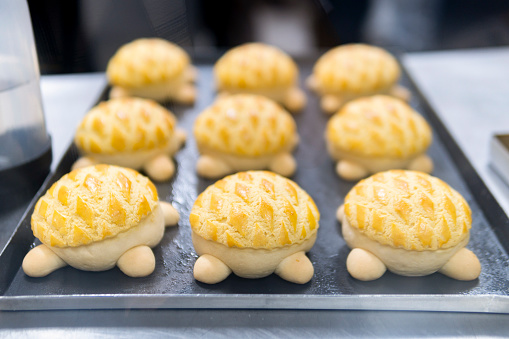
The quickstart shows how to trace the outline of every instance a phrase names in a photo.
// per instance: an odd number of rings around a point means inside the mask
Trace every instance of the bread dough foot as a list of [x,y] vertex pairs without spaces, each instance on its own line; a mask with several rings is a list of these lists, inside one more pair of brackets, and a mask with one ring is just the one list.
[[277,267],[274,273],[281,277],[283,279],[295,283],[300,284],[304,284],[310,281],[313,276],[314,272],[314,268],[309,258],[305,255],[304,251],[300,251],[282,260],[280,264]]
[[481,270],[481,266],[479,261],[476,255],[471,251],[465,248],[461,248],[439,271],[439,272],[451,278],[459,280],[468,281],[476,279],[479,277]]
[[124,88],[117,86],[113,86],[110,91],[109,96],[110,99],[126,97],[130,96],[129,95],[128,90],[127,92]]
[[357,164],[347,160],[342,160],[337,163],[336,167],[336,171],[338,175],[342,178],[346,180],[353,181],[361,179],[367,176],[369,173],[365,168]]
[[304,108],[307,102],[307,99],[305,93],[300,89],[296,87],[295,88],[291,88],[288,92],[284,100],[284,105],[287,109],[293,113],[300,111]]
[[194,103],[196,98],[196,88],[191,84],[183,84],[181,88],[178,91],[175,96],[175,100],[179,102],[180,103],[189,105]]
[[217,158],[207,155],[203,155],[198,158],[197,164],[197,173],[201,176],[208,179],[214,179],[222,177],[228,174],[233,172],[232,168],[224,162]]
[[193,66],[189,66],[186,71],[185,77],[186,81],[190,82],[194,82],[197,80],[198,74],[198,70],[197,68]]
[[117,262],[117,265],[122,272],[128,276],[133,277],[144,277],[150,275],[154,271],[155,267],[155,257],[151,248],[145,245],[141,245],[130,249],[121,256]]
[[359,280],[364,281],[368,281],[375,280],[381,277],[386,271],[386,267],[384,263],[376,256],[370,252],[363,249],[358,248],[354,248],[349,254],[347,258],[346,263],[347,269],[351,276]]
[[332,95],[324,95],[321,99],[320,104],[323,111],[328,114],[333,114],[337,112],[341,107],[343,105],[343,101],[342,99]]
[[223,262],[217,258],[213,256],[208,254],[204,254],[198,258],[194,266],[194,278],[199,281],[204,283],[211,284],[215,284],[220,282],[227,278],[232,272],[230,268]]
[[411,98],[411,92],[406,88],[402,86],[399,85],[395,85],[391,90],[390,94],[395,97],[407,102],[409,102]]
[[71,170],[73,170],[90,166],[97,164],[97,162],[93,159],[89,157],[81,157],[72,165]]
[[67,263],[45,245],[41,244],[28,252],[23,261],[22,266],[23,270],[25,274],[31,277],[43,277],[62,267],[67,266]]
[[290,177],[295,173],[297,165],[295,159],[291,154],[287,153],[283,153],[275,156],[275,157],[269,166],[270,170],[283,176]]
[[174,226],[178,224],[180,218],[179,213],[173,206],[173,205],[169,203],[164,201],[159,202],[163,212],[165,226]]
[[152,159],[143,166],[144,169],[150,178],[156,181],[165,181],[170,179],[174,174],[175,170],[175,166],[172,159],[166,155],[159,155]]
[[177,140],[177,145],[178,143],[177,149],[179,149],[183,146],[186,141],[187,137],[187,134],[185,130],[180,129],[176,129],[175,134],[175,136]]
[[419,156],[413,160],[412,161],[409,165],[408,169],[410,170],[419,171],[427,173],[431,173],[432,172],[434,167],[432,159],[427,155],[424,154]]
[[231,95],[229,92],[225,91],[220,91],[222,92],[218,92],[216,96],[215,100],[218,100],[223,99]]
[[318,83],[316,79],[313,75],[311,75],[306,79],[305,84],[306,82],[306,87],[316,92],[318,89]]
[[344,218],[344,204],[343,204],[337,209],[336,216],[336,217],[339,222],[343,222]]

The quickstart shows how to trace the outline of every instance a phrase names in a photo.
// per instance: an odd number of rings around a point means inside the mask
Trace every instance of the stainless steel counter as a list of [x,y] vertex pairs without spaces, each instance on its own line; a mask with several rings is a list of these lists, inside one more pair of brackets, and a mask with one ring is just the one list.
[[[460,313],[365,311],[315,311],[255,310],[85,310],[81,311],[0,312],[0,337],[32,336],[113,337],[158,337],[162,336],[179,337],[316,337],[468,337],[491,336],[506,337],[509,332],[509,315]],[[508,115],[504,114],[509,99],[508,80],[504,83],[501,69],[505,68],[505,80],[509,79],[509,49],[489,51],[427,53],[406,55],[404,61],[416,83],[420,86],[434,108],[439,114],[478,171],[489,186],[502,186],[487,166],[487,136],[509,122]],[[54,162],[52,169],[71,141],[77,123],[99,95],[105,83],[104,74],[79,75],[43,77],[41,82],[48,129],[53,139]],[[498,191],[497,196],[503,206],[509,203],[507,197]],[[455,65],[471,65],[463,70]],[[486,84],[490,87],[476,86],[471,84]],[[494,121],[493,125],[487,126],[487,121]]]
[[408,54],[403,57],[405,67],[433,108],[439,115],[451,134],[508,216],[509,214],[509,185],[489,166],[489,143],[492,136],[496,133],[509,133],[509,47],[463,51],[423,53]]

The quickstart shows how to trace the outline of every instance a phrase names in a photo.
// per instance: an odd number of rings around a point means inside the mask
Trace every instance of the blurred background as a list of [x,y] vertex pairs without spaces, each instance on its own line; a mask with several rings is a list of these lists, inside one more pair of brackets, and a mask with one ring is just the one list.
[[313,60],[328,48],[344,43],[363,42],[385,47],[397,52],[403,52],[473,48],[509,45],[509,1],[501,0],[262,0],[83,0],[28,0],[39,59],[41,74],[56,74],[104,71],[109,59],[121,45],[141,37],[161,37],[183,46],[192,56],[195,61],[214,60],[227,49],[245,42],[256,41],[264,42],[278,46],[294,57]]

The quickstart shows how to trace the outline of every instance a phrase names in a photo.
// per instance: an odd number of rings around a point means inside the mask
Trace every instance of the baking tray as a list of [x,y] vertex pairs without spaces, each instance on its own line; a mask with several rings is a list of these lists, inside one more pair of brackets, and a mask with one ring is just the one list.
[[[434,175],[444,180],[461,193],[471,206],[473,214],[470,248],[478,255],[483,268],[479,279],[468,282],[457,281],[437,273],[426,277],[401,277],[388,272],[377,281],[365,282],[352,279],[346,270],[345,263],[349,250],[341,236],[340,226],[335,217],[336,210],[353,184],[339,179],[334,170],[334,164],[326,152],[323,134],[328,117],[319,110],[319,98],[308,91],[308,104],[305,110],[295,117],[301,141],[295,153],[299,168],[293,179],[313,197],[321,213],[320,227],[316,244],[308,254],[315,267],[315,275],[309,283],[302,285],[292,284],[274,275],[256,280],[243,279],[233,275],[217,285],[205,285],[194,280],[192,270],[197,256],[193,249],[188,217],[196,196],[213,182],[198,177],[195,173],[195,165],[198,155],[192,135],[192,124],[199,112],[212,103],[214,96],[212,66],[208,64],[199,64],[198,97],[196,104],[191,107],[173,105],[169,106],[179,119],[179,125],[189,132],[189,138],[184,148],[176,155],[177,171],[171,182],[156,184],[161,200],[172,201],[182,216],[178,227],[168,228],[162,241],[154,250],[156,258],[156,271],[146,278],[129,278],[117,268],[103,272],[83,272],[67,266],[43,278],[29,278],[22,272],[21,263],[25,254],[38,243],[34,238],[30,229],[30,217],[36,200],[54,182],[67,172],[78,155],[75,146],[71,145],[55,171],[47,180],[30,205],[0,257],[0,310],[159,308],[316,309],[454,311],[463,312],[490,312],[509,313],[509,260],[507,244],[509,229],[509,220],[430,107],[406,77],[402,82],[413,90],[412,105],[433,125],[434,137],[429,153],[435,162]],[[311,73],[311,62],[300,62],[301,82]],[[105,99],[106,89],[100,99]]]

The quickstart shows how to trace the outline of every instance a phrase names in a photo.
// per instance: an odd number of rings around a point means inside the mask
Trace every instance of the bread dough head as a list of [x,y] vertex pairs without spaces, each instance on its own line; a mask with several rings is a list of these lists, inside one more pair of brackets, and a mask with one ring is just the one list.
[[180,77],[184,71],[190,64],[190,59],[186,52],[178,46],[168,41],[157,38],[146,38],[136,40],[121,47],[110,60],[108,64],[106,73],[109,83],[116,86],[131,88],[141,87],[153,84],[162,83]]
[[78,128],[74,139],[77,146],[86,154],[105,154],[110,155],[120,153],[130,153],[142,151],[149,151],[168,148],[174,135],[176,124],[176,119],[172,113],[152,100],[126,97],[102,102],[91,110],[84,118]]
[[204,110],[196,120],[194,126],[194,134],[200,151],[207,150],[228,154],[249,157],[256,157],[292,151],[297,139],[296,125],[291,115],[275,102],[262,96],[246,94],[238,94],[218,99],[212,106]]
[[407,250],[432,250],[452,248],[468,239],[471,226],[471,210],[462,196],[443,181],[437,178],[421,172],[397,170],[378,173],[356,184],[345,198],[344,210],[345,216],[352,228],[380,244]]
[[396,84],[400,75],[399,65],[394,57],[386,51],[380,48],[363,44],[345,44],[332,49],[319,58],[313,69],[313,75],[316,81],[317,89],[321,94],[344,94],[348,96],[354,95],[384,92]]
[[226,177],[207,188],[196,200],[190,215],[191,227],[196,234],[205,239],[220,243],[228,247],[273,249],[302,242],[316,233],[320,216],[319,212],[310,196],[291,180],[267,171],[250,171],[239,173]]
[[216,63],[214,67],[214,73],[218,89],[219,91],[240,90],[260,90],[274,88],[285,88],[295,86],[298,80],[298,69],[294,61],[285,53],[276,47],[260,43],[246,43],[230,50],[221,57]]
[[131,169],[107,165],[97,165],[75,170],[65,175],[55,183],[51,187],[37,202],[31,220],[32,230],[35,236],[43,243],[52,247],[75,247],[92,243],[113,237],[136,226],[155,209],[158,204],[158,197],[156,188],[148,178]]
[[331,155],[338,160],[339,154],[346,154],[368,158],[373,157],[399,159],[406,159],[426,151],[431,142],[432,135],[430,127],[422,117],[403,101],[385,95],[378,95],[357,99],[350,102],[345,106],[329,120],[326,130],[326,138]]

